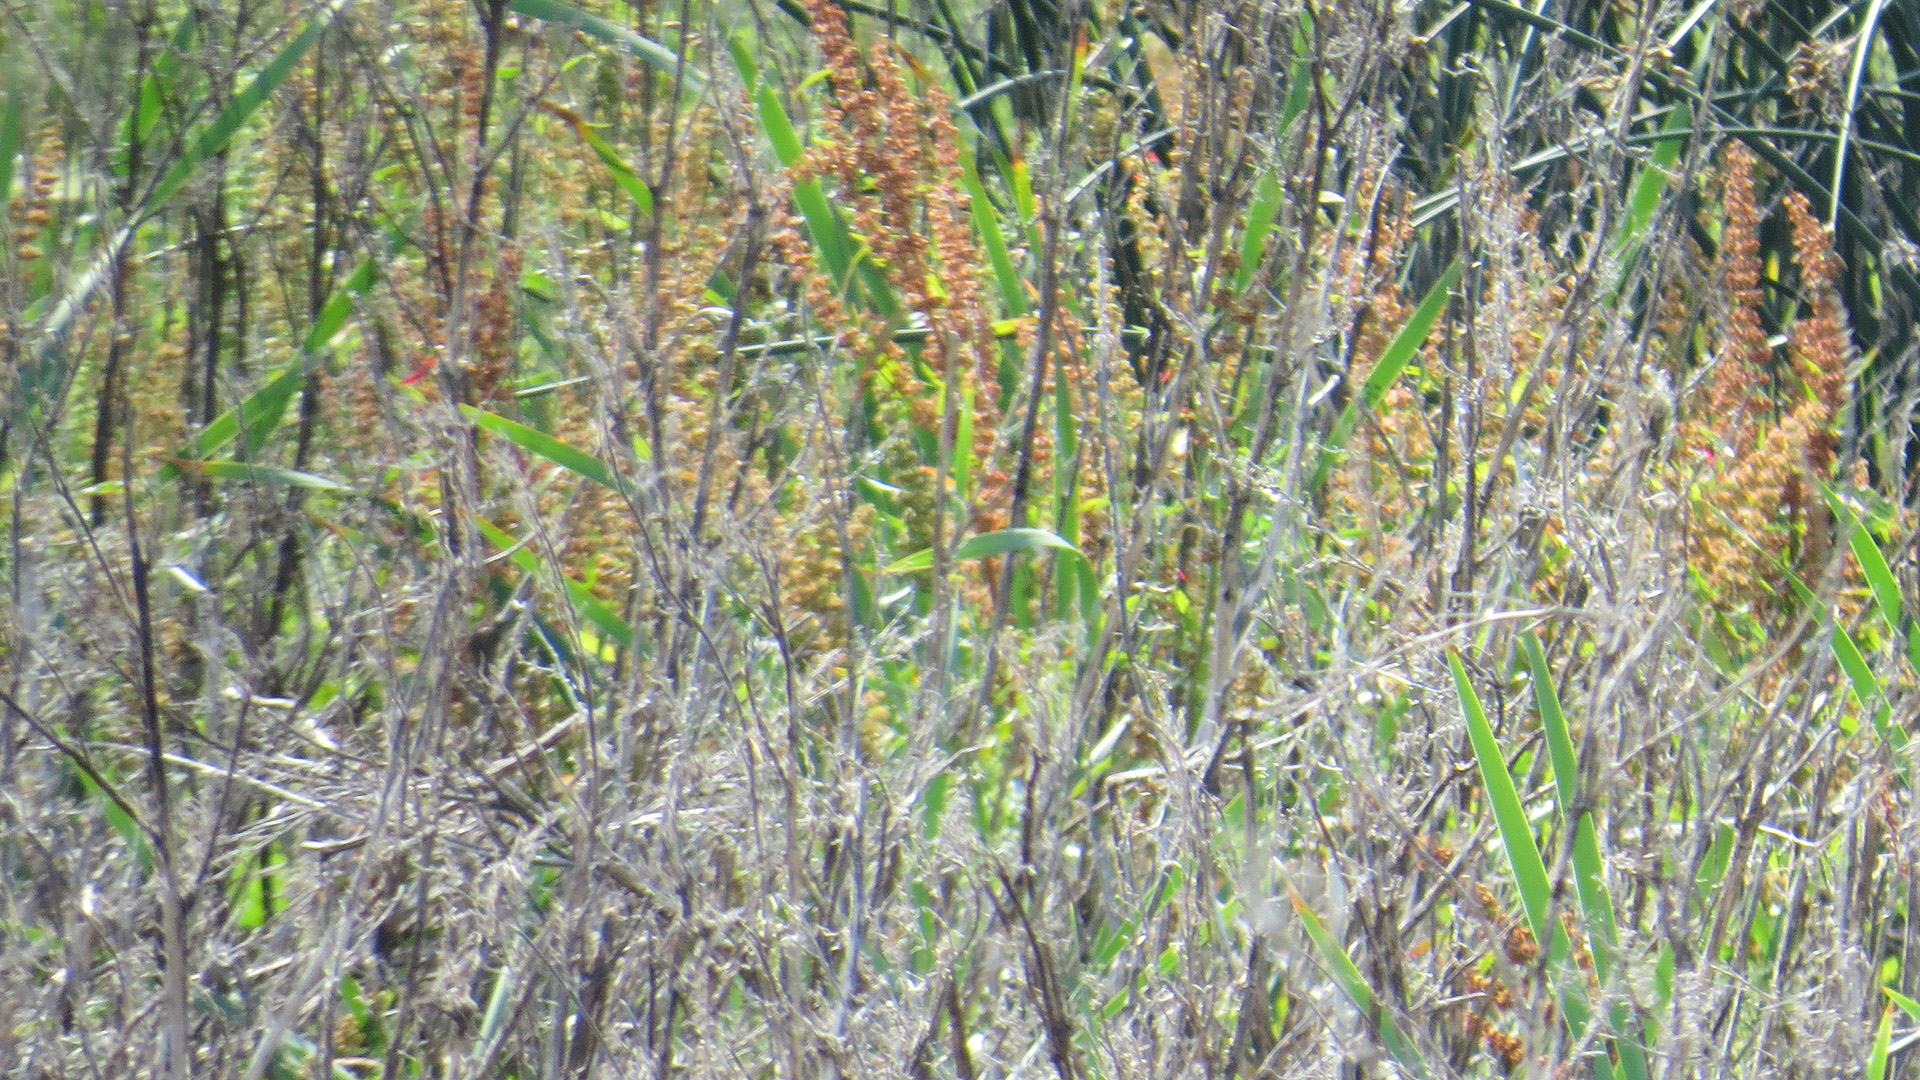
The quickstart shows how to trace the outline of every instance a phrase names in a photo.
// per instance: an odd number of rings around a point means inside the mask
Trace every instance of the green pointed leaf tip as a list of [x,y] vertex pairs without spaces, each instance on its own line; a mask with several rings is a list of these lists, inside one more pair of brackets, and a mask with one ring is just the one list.
[[[632,649],[634,638],[632,627],[604,602],[597,598],[586,585],[563,574],[558,574],[562,586],[575,609],[591,623],[623,648]],[[498,549],[508,554],[508,558],[520,569],[531,577],[540,577],[540,561],[525,543],[518,541],[489,521],[475,516],[474,523],[483,536]]]
[[[1057,549],[1078,553],[1073,545],[1049,530],[1034,528],[1011,528],[972,537],[954,548],[951,559],[955,562],[996,556],[1015,552]],[[883,572],[890,574],[915,573],[933,568],[933,554],[931,549],[923,549],[887,565]]]
[[479,428],[507,440],[572,472],[616,491],[623,491],[623,485],[617,475],[601,460],[533,428],[472,406],[461,405],[461,412]]
[[1887,1074],[1890,1052],[1894,1006],[1889,1004],[1884,1011],[1871,1047],[1865,1071],[1866,1080],[1883,1080]]
[[573,127],[579,137],[589,145],[606,166],[616,182],[633,200],[642,216],[649,216],[653,213],[654,203],[652,190],[610,144],[585,124],[575,123]]
[[1333,453],[1345,445],[1361,422],[1361,407],[1376,410],[1422,346],[1449,300],[1450,294],[1464,272],[1464,258],[1457,256],[1430,288],[1407,322],[1395,336],[1356,395],[1348,401],[1330,434],[1316,470],[1314,488],[1322,487],[1333,466]]
[[1352,1003],[1365,1016],[1377,1019],[1376,1033],[1381,1043],[1400,1064],[1417,1077],[1428,1077],[1430,1073],[1422,1057],[1414,1046],[1400,1031],[1393,1018],[1384,1007],[1377,1007],[1375,996],[1351,958],[1312,909],[1298,893],[1289,888],[1290,901],[1308,934],[1337,981]]
[[354,489],[335,481],[302,471],[231,461],[207,461],[203,462],[180,462],[182,466],[212,478],[351,493]]
[[1482,706],[1458,654],[1449,654],[1449,663],[1488,800],[1493,810],[1528,920],[1538,942],[1548,942],[1553,929],[1549,917],[1551,888],[1543,860],[1532,834],[1531,825]]

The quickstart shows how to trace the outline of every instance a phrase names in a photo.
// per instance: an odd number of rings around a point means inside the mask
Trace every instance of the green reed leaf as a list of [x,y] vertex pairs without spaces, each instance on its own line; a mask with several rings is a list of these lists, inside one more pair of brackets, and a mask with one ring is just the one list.
[[1337,420],[1322,452],[1313,485],[1316,489],[1323,486],[1332,467],[1333,453],[1346,445],[1361,421],[1363,407],[1370,411],[1377,409],[1389,390],[1399,379],[1425,341],[1446,305],[1451,291],[1465,271],[1463,257],[1457,256],[1434,283],[1406,323],[1395,336],[1358,392],[1350,399]]
[[1418,1077],[1428,1077],[1430,1073],[1422,1057],[1414,1046],[1399,1029],[1392,1016],[1380,1005],[1359,969],[1311,908],[1297,893],[1289,889],[1291,904],[1301,919],[1308,936],[1314,943],[1340,987],[1370,1023],[1381,1043],[1400,1064]]
[[1885,1009],[1873,1041],[1865,1071],[1866,1080],[1884,1080],[1887,1072],[1892,1030],[1894,1006],[1890,1004]]
[[334,0],[324,17],[314,20],[290,43],[242,90],[232,98],[209,125],[189,142],[190,149],[176,160],[143,202],[143,215],[149,214],[167,201],[186,184],[204,161],[224,148],[238,130],[291,74],[299,61],[331,24],[332,18],[352,0]]
[[[1037,528],[1008,528],[970,538],[957,546],[950,557],[955,562],[991,557],[1015,552],[1054,549],[1077,552],[1073,545],[1049,530]],[[901,558],[888,566],[882,572],[890,574],[907,574],[931,569],[933,565],[932,549],[924,549]]]
[[459,410],[479,428],[507,440],[576,474],[616,491],[624,491],[624,486],[618,475],[603,461],[538,430],[473,406],[461,405]]
[[1533,837],[1529,821],[1481,703],[1457,654],[1449,654],[1448,661],[1468,727],[1469,736],[1489,803],[1492,808],[1529,923],[1538,942],[1548,942],[1555,928],[1550,918],[1551,888],[1543,861]]
[[352,494],[354,489],[337,481],[302,471],[259,465],[241,461],[181,461],[174,462],[183,469],[218,479],[287,486]]
[[[1557,804],[1563,817],[1575,831],[1571,856],[1596,976],[1604,987],[1615,969],[1618,940],[1616,917],[1608,888],[1591,807],[1580,802],[1578,762],[1565,717],[1543,649],[1536,635],[1528,633],[1522,639],[1554,773]],[[1615,1005],[1610,1015],[1622,1080],[1645,1080],[1649,1074],[1645,1053],[1626,1005]]]
[[672,49],[599,16],[558,0],[511,0],[507,8],[514,13],[566,26],[610,44],[626,49],[643,62],[669,76],[681,70],[689,80],[697,85],[706,82],[706,73],[689,62],[682,66],[681,59]]
[[[556,571],[557,576],[571,603],[581,616],[622,647],[628,649],[633,647],[634,636],[632,627],[609,606],[594,595],[588,586]],[[537,578],[541,572],[541,561],[528,547],[485,519],[474,517],[474,523],[479,530],[497,549],[508,553],[508,559],[524,572]]]

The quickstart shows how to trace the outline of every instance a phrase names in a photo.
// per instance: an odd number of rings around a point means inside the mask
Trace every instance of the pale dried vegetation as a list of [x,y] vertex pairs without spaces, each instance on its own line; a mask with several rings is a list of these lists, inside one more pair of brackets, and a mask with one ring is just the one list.
[[798,2],[0,0],[0,482],[0,522],[0,1075],[50,1077],[832,1077],[1879,1076],[1903,1068],[1920,1015],[1912,724],[1914,304],[1911,122],[1920,19],[1909,5],[1176,2]]

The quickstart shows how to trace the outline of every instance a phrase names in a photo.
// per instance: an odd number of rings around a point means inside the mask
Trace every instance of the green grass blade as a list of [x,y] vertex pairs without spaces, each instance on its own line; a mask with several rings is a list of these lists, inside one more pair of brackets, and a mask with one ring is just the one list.
[[353,494],[354,489],[332,480],[309,473],[288,469],[256,465],[240,461],[180,461],[181,467],[213,478],[248,482],[263,483]]
[[322,17],[314,20],[261,71],[215,118],[211,124],[190,142],[190,149],[175,162],[144,201],[142,214],[148,214],[163,204],[189,180],[202,162],[224,148],[238,130],[291,74],[296,64],[327,29],[333,17],[352,0],[335,0]]
[[1852,532],[1850,543],[1859,564],[1875,596],[1877,606],[1889,629],[1897,639],[1900,635],[1900,626],[1903,606],[1900,588],[1879,546],[1864,527],[1856,527]]
[[[1551,672],[1537,637],[1530,633],[1522,637],[1554,772],[1557,801],[1563,817],[1575,828],[1571,855],[1597,979],[1605,987],[1615,967],[1618,942],[1616,917],[1608,888],[1591,809],[1575,810],[1579,805],[1577,758]],[[1644,1050],[1626,1005],[1616,1005],[1609,1016],[1612,1029],[1617,1035],[1614,1045],[1619,1059],[1621,1080],[1646,1080],[1649,1073]]]
[[[587,586],[561,573],[556,573],[576,610],[603,633],[627,650],[633,647],[633,628],[604,602],[598,599]],[[540,561],[531,550],[485,519],[474,517],[475,524],[488,541],[503,552],[509,552],[508,558],[524,572],[537,578],[540,574]]]
[[1301,919],[1309,937],[1313,941],[1342,989],[1360,1012],[1374,1022],[1379,1041],[1398,1062],[1416,1076],[1427,1077],[1430,1073],[1422,1057],[1412,1043],[1401,1033],[1392,1017],[1379,1005],[1361,973],[1350,957],[1303,899],[1290,889],[1291,903]]
[[1578,810],[1578,762],[1566,722],[1542,648],[1534,635],[1526,634],[1523,640],[1555,777],[1557,801],[1563,817],[1576,828],[1573,855],[1577,884],[1591,938],[1597,975],[1604,982],[1608,976],[1617,939],[1617,927],[1590,809]]
[[[370,258],[361,263],[347,281],[327,300],[303,344],[303,357],[234,408],[222,414],[200,432],[178,456],[186,461],[201,461],[233,440],[243,429],[247,434],[245,458],[253,458],[279,423],[291,398],[305,386],[322,350],[330,344],[344,326],[358,299],[379,278],[377,264]],[[164,482],[181,476],[181,466],[171,463],[161,469],[157,478]]]
[[1630,201],[1628,214],[1621,224],[1621,231],[1615,246],[1617,253],[1625,253],[1644,236],[1672,177],[1672,170],[1691,130],[1692,113],[1685,105],[1677,105],[1669,112],[1661,133],[1668,136],[1655,143],[1651,159],[1636,180]]
[[1913,1020],[1920,1021],[1920,1003],[1909,997],[1890,988],[1882,987],[1883,992],[1893,1003],[1897,1005]]
[[986,249],[1001,295],[1006,316],[1013,319],[1027,312],[1027,300],[1024,283],[1012,261],[997,214],[988,198],[971,155],[962,154],[962,183],[969,196],[971,220]]
[[817,181],[809,180],[796,185],[793,196],[823,261],[825,268],[832,277],[839,292],[851,290],[854,249],[850,238],[834,213],[830,202]]
[[572,472],[616,491],[625,490],[621,480],[605,462],[538,430],[472,406],[461,405],[461,412],[479,428],[507,440]]
[[1368,409],[1377,409],[1388,391],[1399,378],[1425,341],[1438,317],[1444,309],[1450,292],[1459,281],[1464,271],[1463,257],[1457,256],[1434,283],[1406,324],[1389,345],[1363,385],[1360,396]]
[[653,194],[651,189],[613,147],[585,124],[577,121],[569,122],[579,137],[591,147],[606,166],[616,182],[633,199],[641,216],[650,216],[653,212]]
[[1887,1073],[1894,1008],[1891,1004],[1885,1008],[1872,1045],[1865,1072],[1866,1080],[1884,1080]]
[[757,112],[776,158],[784,167],[792,168],[799,163],[804,154],[804,146],[772,87],[761,84],[756,93]]
[[[1056,372],[1053,404],[1056,447],[1060,464],[1054,471],[1055,528],[1062,539],[1077,547],[1080,538],[1078,488],[1075,472],[1078,449],[1078,419],[1075,415],[1071,384],[1061,373]],[[1070,618],[1076,600],[1082,590],[1082,574],[1092,575],[1085,557],[1055,559],[1055,616],[1064,621]]]
[[99,798],[105,818],[109,824],[134,853],[144,875],[151,873],[153,865],[152,849],[149,844],[146,829],[137,823],[126,807],[116,798],[107,794],[86,769],[76,768],[72,774],[88,793]]
[[0,210],[4,209],[10,194],[13,173],[23,126],[24,107],[21,94],[17,91],[7,95],[4,106],[0,106]]
[[970,538],[955,549],[954,558],[960,560],[990,557],[1013,552],[1042,550],[1052,548],[1073,550],[1073,545],[1049,530],[1037,528],[1008,528]]
[[1907,741],[1907,734],[1891,722],[1890,707],[1882,686],[1853,639],[1843,626],[1834,623],[1832,635],[1832,647],[1841,666],[1847,675],[1854,694],[1862,709],[1869,713],[1876,730],[1892,751],[1901,749]]
[[1308,32],[1312,17],[1304,12],[1294,27],[1293,40],[1294,60],[1287,79],[1288,93],[1283,105],[1280,122],[1276,130],[1284,134],[1309,105],[1312,89],[1313,51]]
[[1386,349],[1358,393],[1352,397],[1336,422],[1321,456],[1313,485],[1316,489],[1323,486],[1331,470],[1334,452],[1345,446],[1360,422],[1362,409],[1375,410],[1422,346],[1448,301],[1450,293],[1464,271],[1463,258],[1457,256],[1432,286],[1419,305]]
[[1555,928],[1550,917],[1551,885],[1524,808],[1479,699],[1457,654],[1449,653],[1449,663],[1488,800],[1492,808],[1529,923],[1537,942],[1551,942]]
[[368,258],[361,263],[350,277],[327,299],[302,346],[310,367],[315,358],[343,329],[354,308],[356,299],[367,291],[379,278],[379,269],[374,259]]
[[[1077,553],[1073,545],[1049,530],[1037,528],[1010,528],[969,538],[953,550],[952,560],[956,562],[996,556],[1014,552],[1059,549]],[[933,562],[932,549],[924,549],[901,558],[888,566],[882,572],[890,574],[907,574],[931,569]]]
[[1240,265],[1236,273],[1234,289],[1236,293],[1242,293],[1250,286],[1265,256],[1266,244],[1284,191],[1276,171],[1268,170],[1261,178],[1254,198],[1249,205],[1240,248]]
[[485,1009],[479,1031],[479,1043],[483,1046],[490,1045],[505,1020],[514,982],[514,971],[509,965],[502,968],[497,976]]
[[[205,427],[188,445],[180,456],[184,462],[202,461],[227,444],[243,429],[249,431],[249,444],[257,441],[252,433],[268,431],[277,426],[292,395],[306,384],[308,375],[297,362]],[[181,475],[181,466],[170,463],[159,472],[158,478],[164,482]]]
[[512,0],[507,7],[514,13],[566,26],[613,45],[626,49],[643,62],[670,76],[683,69],[687,78],[697,85],[706,81],[706,74],[690,62],[681,68],[681,59],[673,50],[603,18],[557,0]]
[[1880,547],[1865,525],[1834,492],[1828,491],[1828,499],[1836,519],[1846,523],[1851,550],[1874,595],[1879,612],[1896,640],[1902,638],[1901,627],[1903,606],[1902,591]]
[[[1511,870],[1535,940],[1545,951],[1550,976],[1566,1026],[1576,1040],[1583,1038],[1590,1016],[1583,980],[1568,963],[1572,946],[1565,930],[1551,917],[1551,884],[1518,792],[1480,702],[1457,654],[1449,654],[1449,663],[1488,800],[1494,812]],[[1611,1073],[1603,1056],[1593,1059],[1596,1072]]]
[[[825,269],[831,275],[839,291],[850,296],[856,271],[867,287],[869,305],[882,316],[892,316],[899,308],[878,268],[863,260],[856,261],[857,247],[818,180],[810,178],[795,184],[793,201],[802,214]],[[744,81],[757,86],[755,93],[757,110],[763,131],[781,164],[790,169],[799,164],[805,149],[773,87],[758,81],[758,72],[741,46],[734,49],[735,61]]]

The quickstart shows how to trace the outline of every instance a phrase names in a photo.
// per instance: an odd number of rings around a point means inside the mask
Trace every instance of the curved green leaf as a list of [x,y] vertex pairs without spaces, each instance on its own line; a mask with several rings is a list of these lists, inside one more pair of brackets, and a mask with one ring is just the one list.
[[1344,446],[1361,421],[1361,408],[1376,410],[1388,391],[1400,377],[1427,338],[1464,271],[1463,257],[1457,256],[1434,283],[1413,313],[1385,350],[1357,394],[1351,398],[1337,420],[1321,455],[1314,483],[1315,488],[1323,486],[1332,466],[1333,452]]
[[238,130],[291,74],[299,60],[328,27],[332,18],[352,0],[335,0],[324,17],[315,20],[273,59],[248,86],[232,98],[210,125],[191,142],[189,150],[177,160],[147,197],[143,206],[143,213],[150,213],[164,203],[189,180],[201,162],[219,152]]
[[1891,749],[1898,750],[1905,745],[1907,738],[1905,731],[1891,721],[1891,709],[1880,682],[1849,633],[1836,622],[1832,630],[1831,643],[1837,659],[1847,675],[1856,699],[1863,710],[1868,712],[1876,730]]
[[[247,433],[245,458],[254,457],[280,422],[292,395],[304,388],[322,350],[341,331],[357,300],[378,278],[378,267],[370,257],[361,263],[347,281],[326,302],[304,342],[302,358],[201,430],[179,456],[187,461],[201,461],[220,449],[243,430]],[[181,475],[181,464],[169,463],[158,473],[158,480],[168,481]]]
[[[956,562],[1024,551],[1059,549],[1078,553],[1073,545],[1049,530],[1037,528],[1008,528],[970,538],[956,547],[950,557]],[[934,562],[932,549],[924,549],[904,557],[887,566],[882,572],[892,574],[914,573],[930,569]]]
[[1885,1009],[1871,1048],[1865,1072],[1867,1080],[1884,1080],[1887,1073],[1894,1008],[1890,1003]]
[[181,467],[213,478],[272,484],[353,494],[354,489],[338,482],[306,472],[235,461],[179,461]]
[[682,69],[687,77],[697,84],[706,82],[706,74],[690,62],[681,67],[681,59],[673,50],[603,18],[557,0],[510,0],[509,10],[517,14],[567,26],[608,43],[627,49],[640,60],[669,76]]
[[1448,660],[1487,797],[1493,811],[1530,926],[1538,942],[1549,942],[1554,928],[1550,917],[1551,887],[1543,860],[1533,837],[1530,824],[1487,717],[1458,655],[1450,653]]
[[974,227],[986,248],[1001,296],[1005,314],[1011,318],[1027,313],[1027,300],[1023,281],[1012,261],[998,217],[987,195],[971,155],[962,155],[962,182],[969,198],[970,213]]
[[[1562,816],[1575,829],[1571,855],[1596,977],[1604,987],[1614,969],[1618,945],[1617,922],[1608,888],[1591,809],[1579,806],[1577,758],[1551,673],[1538,638],[1529,632],[1522,638],[1554,772],[1556,797]],[[1609,1019],[1616,1038],[1614,1045],[1620,1061],[1622,1080],[1645,1080],[1649,1073],[1641,1038],[1627,1007],[1623,1003],[1612,1008]]]
[[601,460],[566,444],[538,430],[472,406],[462,405],[460,409],[476,426],[515,444],[581,476],[617,491],[625,490],[620,478]]
[[[631,649],[633,645],[633,628],[609,606],[594,595],[589,587],[563,574],[556,574],[566,591],[569,599],[582,616],[622,647]],[[528,547],[485,519],[474,517],[477,528],[495,547],[508,554],[508,558],[525,573],[538,578],[541,569],[540,561]]]
[[634,201],[641,215],[647,216],[653,213],[653,194],[651,189],[609,143],[584,123],[570,120],[570,125],[581,139],[591,147],[607,167],[616,182]]
[[309,370],[320,352],[339,334],[354,308],[356,299],[372,287],[379,277],[379,268],[373,258],[369,257],[361,262],[350,277],[330,296],[320,311],[303,344],[306,362]]
[[1267,240],[1284,191],[1276,171],[1270,169],[1261,175],[1254,199],[1249,204],[1240,247],[1240,265],[1236,273],[1234,287],[1235,293],[1244,292],[1252,282],[1265,256]]
[[1431,1075],[1424,1060],[1411,1042],[1400,1031],[1392,1016],[1379,1004],[1358,968],[1311,908],[1297,893],[1289,889],[1291,903],[1301,919],[1308,935],[1320,952],[1342,989],[1357,1008],[1373,1022],[1380,1042],[1400,1064],[1419,1078]]

